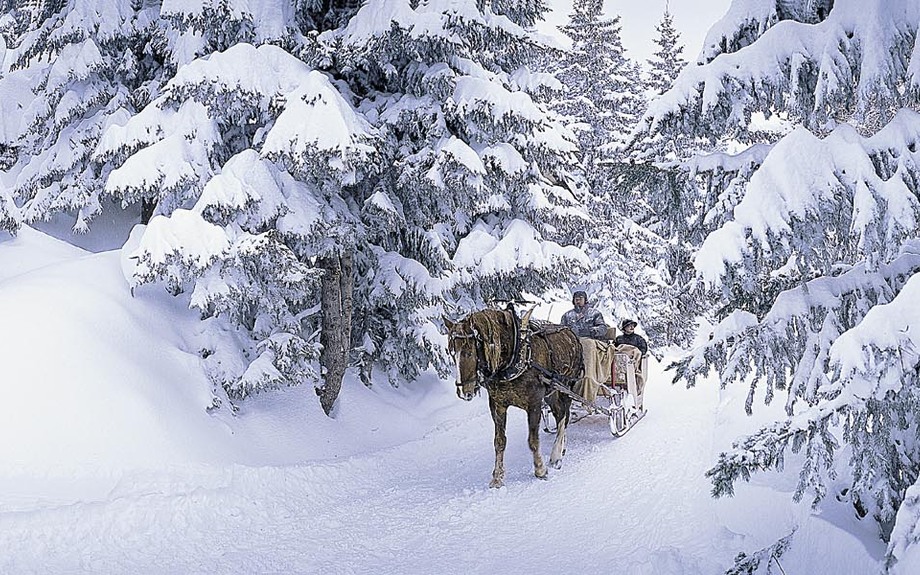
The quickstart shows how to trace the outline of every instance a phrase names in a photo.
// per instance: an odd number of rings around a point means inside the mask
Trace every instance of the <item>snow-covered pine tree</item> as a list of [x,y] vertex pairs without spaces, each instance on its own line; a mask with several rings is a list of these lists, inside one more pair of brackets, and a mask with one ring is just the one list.
[[69,0],[59,3],[42,3],[42,8],[23,35],[9,39],[4,74],[0,81],[0,93],[12,97],[17,112],[4,115],[9,121],[4,130],[2,146],[5,158],[2,177],[26,222],[49,219],[56,214],[65,213],[74,218],[73,230],[81,233],[88,229],[89,221],[103,210],[104,200],[100,195],[107,174],[91,161],[91,155],[102,132],[111,124],[122,122],[146,104],[164,80],[161,31],[158,27],[158,2],[129,0]]
[[647,81],[648,86],[658,94],[664,93],[672,84],[686,63],[682,55],[684,48],[680,43],[680,35],[674,25],[673,17],[667,6],[661,21],[656,28],[657,36],[652,40],[657,47],[652,59],[647,60],[649,67]]
[[[155,198],[158,207],[136,250],[135,282],[167,282],[173,290],[191,289],[191,302],[211,323],[214,338],[225,325],[241,330],[236,342],[211,345],[204,363],[233,398],[280,386],[335,379],[317,369],[322,333],[330,329],[323,296],[324,280],[330,275],[321,262],[352,254],[363,236],[345,188],[360,181],[374,153],[372,129],[325,76],[278,46],[240,43],[181,67],[157,99],[124,125],[110,128],[96,152],[102,162],[124,157],[107,182],[107,192],[130,200],[132,196]],[[347,350],[347,341],[324,346],[330,350]],[[348,321],[341,321],[336,333],[348,333]]]
[[[724,384],[751,377],[749,410],[760,385],[768,402],[777,390],[785,390],[788,417],[740,441],[709,471],[716,495],[731,494],[734,482],[759,470],[783,467],[786,449],[802,453],[798,497],[811,493],[817,505],[831,505],[824,496],[831,490],[852,503],[858,516],[871,516],[889,545],[888,569],[899,573],[899,560],[919,554],[915,532],[918,514],[915,502],[920,464],[918,386],[920,317],[915,303],[920,287],[920,242],[917,231],[920,220],[919,114],[907,109],[916,107],[920,53],[917,42],[920,4],[907,0],[861,2],[857,0],[778,2],[770,9],[739,0],[709,35],[711,62],[684,71],[673,88],[650,106],[646,124],[648,133],[687,134],[717,141],[723,133],[753,146],[752,116],[758,112],[768,117],[782,114],[798,126],[751,163],[751,176],[731,179],[739,187],[720,191],[734,210],[702,243],[694,263],[711,291],[718,322],[709,341],[677,365],[678,375],[690,383],[715,368]],[[721,153],[713,158],[717,163],[734,158]]]
[[[279,47],[233,43],[229,32],[214,37],[230,47],[182,66],[153,102],[122,126],[113,126],[97,147],[95,160],[111,170],[105,190],[125,202],[156,202],[156,214],[138,245],[136,281],[164,281],[175,291],[187,288],[217,337],[222,326],[239,326],[237,342],[208,346],[206,363],[233,396],[279,385],[314,380],[328,413],[337,391],[328,392],[330,373],[320,374],[314,361],[320,348],[347,353],[350,325],[362,374],[369,380],[372,366],[379,363],[397,380],[410,379],[430,366],[447,367],[436,325],[445,299],[471,309],[491,297],[511,297],[549,287],[585,263],[581,251],[562,244],[586,219],[573,194],[574,139],[529,94],[543,91],[552,78],[529,70],[524,64],[541,49],[526,30],[537,16],[527,4],[509,3],[507,16],[473,3],[369,3],[342,29],[317,35],[303,28],[293,52],[264,30],[290,30],[289,24],[261,28],[250,13],[267,7],[220,2],[213,5],[247,25],[229,26],[246,40],[279,43]],[[169,16],[172,45],[192,55],[208,51],[212,41],[194,43],[198,18]],[[337,329],[328,329],[326,289],[338,291]],[[327,22],[298,3],[289,12],[297,22]],[[325,68],[327,76],[310,70],[303,57]],[[325,339],[327,331],[341,335],[339,342]],[[352,292],[351,269],[359,280]]]
[[568,22],[559,29],[572,40],[571,48],[563,53],[551,64],[550,69],[566,88],[553,101],[553,107],[568,118],[577,130],[584,157],[583,163],[593,190],[601,187],[609,174],[601,163],[609,159],[626,140],[638,122],[645,108],[640,65],[628,57],[622,43],[620,17],[607,19],[602,16],[603,0],[575,0]]
[[563,85],[552,105],[578,134],[582,152],[581,164],[587,183],[585,203],[593,218],[592,231],[581,239],[593,267],[577,282],[589,290],[600,307],[614,318],[636,318],[655,345],[686,341],[691,323],[682,320],[687,317],[668,313],[675,299],[683,296],[672,287],[687,264],[679,249],[649,227],[658,217],[644,195],[644,187],[650,177],[644,167],[627,161],[623,153],[623,145],[639,121],[645,105],[640,66],[627,56],[621,40],[620,18],[605,19],[602,15],[603,2],[599,0],[576,0],[567,24],[559,29],[573,40],[571,48],[555,57],[550,66]]
[[538,294],[565,281],[586,264],[583,253],[566,243],[584,226],[585,214],[576,196],[576,138],[541,105],[539,96],[556,81],[531,66],[545,49],[528,30],[541,15],[543,3],[523,2],[368,0],[343,30],[320,38],[334,47],[332,63],[355,93],[364,96],[359,110],[379,129],[383,169],[370,195],[356,198],[366,230],[366,244],[356,260],[355,341],[364,380],[369,383],[373,365],[381,366],[393,382],[413,379],[431,364],[444,371],[448,363],[437,328],[446,301],[454,311],[480,308],[486,300],[517,298],[525,291]]

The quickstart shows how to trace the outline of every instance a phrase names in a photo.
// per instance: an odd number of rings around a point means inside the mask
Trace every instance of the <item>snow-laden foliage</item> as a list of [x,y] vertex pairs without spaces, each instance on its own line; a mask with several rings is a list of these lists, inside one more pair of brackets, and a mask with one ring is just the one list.
[[108,191],[130,202],[143,198],[158,205],[158,214],[149,224],[138,249],[134,280],[140,283],[163,281],[174,291],[192,288],[191,304],[202,311],[202,317],[220,316],[252,336],[241,351],[249,359],[242,374],[220,366],[225,350],[208,359],[232,396],[240,397],[259,390],[319,379],[314,361],[318,356],[318,281],[321,274],[312,261],[336,252],[341,245],[353,246],[360,238],[357,223],[343,197],[342,187],[358,181],[374,154],[372,129],[325,77],[279,47],[241,44],[183,66],[164,88],[162,95],[123,126],[111,127],[97,150],[100,158],[121,160],[107,182]]
[[649,87],[659,94],[664,93],[673,83],[679,73],[687,63],[682,56],[684,47],[680,43],[680,35],[674,24],[673,15],[666,9],[661,21],[656,28],[657,35],[654,39],[656,49],[652,59],[647,60],[649,69],[647,83]]
[[575,1],[567,24],[559,29],[572,39],[572,47],[553,61],[551,67],[564,86],[552,104],[578,134],[582,150],[581,167],[586,179],[585,204],[593,219],[591,230],[583,237],[583,248],[589,256],[592,268],[578,279],[578,285],[588,290],[598,306],[616,319],[633,318],[640,322],[653,347],[687,341],[692,324],[691,314],[682,315],[670,313],[676,300],[688,295],[676,283],[688,266],[688,260],[681,247],[669,242],[669,237],[649,228],[657,225],[661,215],[645,196],[649,188],[659,184],[660,171],[627,161],[624,155],[624,146],[645,108],[645,85],[640,75],[640,66],[628,57],[622,44],[620,18],[602,19],[603,2],[595,0]]
[[[4,123],[0,145],[3,151],[3,179],[12,198],[21,208],[21,218],[27,222],[48,219],[60,211],[74,216],[74,231],[85,232],[90,222],[102,209],[100,194],[107,174],[90,157],[103,131],[110,125],[120,123],[147,103],[163,80],[162,33],[155,18],[158,8],[155,2],[136,2],[129,0],[69,0],[22,35],[10,38],[0,82],[0,94],[4,95]],[[0,211],[2,221],[10,221],[9,211]],[[0,206],[10,203],[0,199]]]
[[781,20],[788,20],[809,24],[817,24],[827,18],[834,5],[834,0],[775,0],[765,2],[761,0],[735,0],[731,5],[726,15],[709,30],[704,41],[704,48],[699,59],[700,64],[711,62],[719,54],[735,52],[753,43],[768,29]]
[[[726,571],[723,575],[769,575],[775,573],[786,573],[780,560],[788,549],[795,534],[796,528],[790,534],[780,539],[776,543],[749,554],[741,552],[736,557],[733,567]],[[773,570],[774,565],[778,566],[778,571]]]
[[297,15],[299,10],[306,12],[313,2],[280,0],[162,0],[161,16],[177,34],[173,34],[175,47],[170,53],[170,59],[177,65],[186,64],[195,58],[226,50],[238,43],[254,44],[277,43],[291,50],[303,45]]
[[[734,482],[763,469],[783,468],[790,449],[800,473],[796,499],[810,494],[819,506],[832,488],[862,517],[872,517],[884,539],[891,537],[890,564],[914,544],[909,526],[916,518],[903,508],[920,472],[917,331],[920,325],[915,305],[920,267],[920,166],[917,154],[920,114],[905,108],[915,102],[913,73],[919,6],[907,1],[759,3],[738,0],[710,35],[725,39],[721,47],[712,47],[710,62],[683,70],[672,89],[651,105],[641,136],[708,138],[717,153],[697,156],[681,164],[678,173],[693,175],[697,184],[677,188],[687,194],[679,200],[701,208],[702,224],[681,234],[699,247],[694,260],[700,287],[718,302],[712,311],[718,321],[708,342],[676,365],[677,376],[691,382],[715,368],[723,383],[750,380],[749,411],[760,388],[769,403],[778,389],[786,392],[787,417],[738,442],[710,471],[715,495],[732,494]],[[797,125],[766,136],[756,130],[759,114]],[[718,148],[731,140],[743,152],[728,155]],[[699,174],[709,176],[705,186],[700,185]]]
[[364,379],[369,379],[372,361],[380,360],[392,379],[414,379],[423,367],[433,364],[443,369],[447,364],[436,327],[444,298],[462,311],[480,307],[488,299],[518,298],[522,292],[539,293],[565,280],[587,263],[581,251],[565,246],[583,226],[586,216],[576,197],[576,138],[549,113],[539,97],[559,82],[531,66],[546,49],[525,29],[537,19],[543,6],[522,2],[372,0],[365,3],[344,29],[320,37],[334,48],[334,62],[355,94],[365,95],[359,109],[380,130],[383,169],[367,196],[357,198],[368,242],[357,261],[355,337]]
[[[720,55],[704,66],[686,67],[677,85],[651,105],[645,121],[650,132],[680,133],[685,137],[697,137],[715,140],[722,136],[750,142],[751,114],[761,111],[767,118],[781,112],[815,132],[826,133],[838,122],[850,121],[864,133],[873,133],[889,121],[900,107],[917,102],[919,51],[915,49],[920,6],[911,0],[837,0],[830,9],[821,11],[822,19],[816,23],[806,17],[780,19],[773,2],[736,1],[721,24],[709,35],[710,47],[727,41],[727,49],[713,49],[703,54]],[[821,2],[782,2],[788,14],[798,13]],[[730,41],[733,29],[740,36]]]

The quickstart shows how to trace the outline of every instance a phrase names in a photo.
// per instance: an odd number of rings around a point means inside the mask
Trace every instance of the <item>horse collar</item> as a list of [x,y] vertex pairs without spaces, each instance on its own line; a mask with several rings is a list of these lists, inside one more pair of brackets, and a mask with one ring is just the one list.
[[492,383],[511,382],[518,378],[530,367],[531,363],[529,330],[522,330],[519,319],[512,308],[508,310],[512,318],[513,332],[513,347],[511,355],[507,364],[501,367],[488,376],[483,378],[483,386],[488,388]]

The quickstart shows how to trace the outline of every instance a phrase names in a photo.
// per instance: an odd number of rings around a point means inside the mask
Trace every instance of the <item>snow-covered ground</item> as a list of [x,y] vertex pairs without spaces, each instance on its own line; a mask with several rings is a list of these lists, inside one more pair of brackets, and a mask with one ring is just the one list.
[[[149,286],[132,296],[124,279],[120,252],[87,253],[25,227],[17,238],[0,237],[0,463],[0,573],[528,573],[718,574],[730,567],[737,552],[759,550],[799,527],[792,546],[778,561],[787,574],[867,574],[877,572],[884,552],[871,524],[856,521],[845,502],[821,515],[790,501],[796,478],[771,473],[739,487],[735,499],[712,500],[704,473],[734,438],[770,415],[762,405],[751,419],[742,415],[744,386],[720,392],[715,382],[689,390],[671,384],[663,365],[653,363],[646,401],[650,414],[627,436],[613,440],[602,417],[588,418],[572,426],[564,466],[544,482],[533,478],[523,411],[509,413],[506,487],[488,489],[493,458],[491,421],[485,396],[468,403],[456,400],[452,383],[431,378],[395,389],[383,382],[370,389],[346,380],[334,419],[324,417],[311,387],[294,388],[248,399],[235,416],[225,408],[208,414],[212,389],[197,366],[196,317],[181,300]],[[543,451],[547,454],[552,441],[544,434]]]

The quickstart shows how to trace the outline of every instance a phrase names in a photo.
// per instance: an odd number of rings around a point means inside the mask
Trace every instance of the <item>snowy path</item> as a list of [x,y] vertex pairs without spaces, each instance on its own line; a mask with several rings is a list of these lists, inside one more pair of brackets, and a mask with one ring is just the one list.
[[[185,467],[158,474],[127,474],[111,492],[100,494],[97,501],[82,501],[62,506],[51,504],[0,513],[0,572],[185,573],[427,573],[436,564],[440,573],[514,573],[603,572],[672,574],[721,573],[735,553],[717,526],[703,471],[711,464],[711,435],[715,398],[707,402],[703,390],[687,391],[669,386],[660,373],[648,392],[649,417],[626,437],[614,440],[601,416],[584,420],[572,427],[564,469],[552,472],[549,482],[533,479],[522,411],[514,411],[509,419],[506,487],[498,491],[487,488],[492,463],[491,422],[484,397],[460,406],[422,438],[377,452],[283,467]],[[550,441],[544,434],[543,451],[548,452]]]

